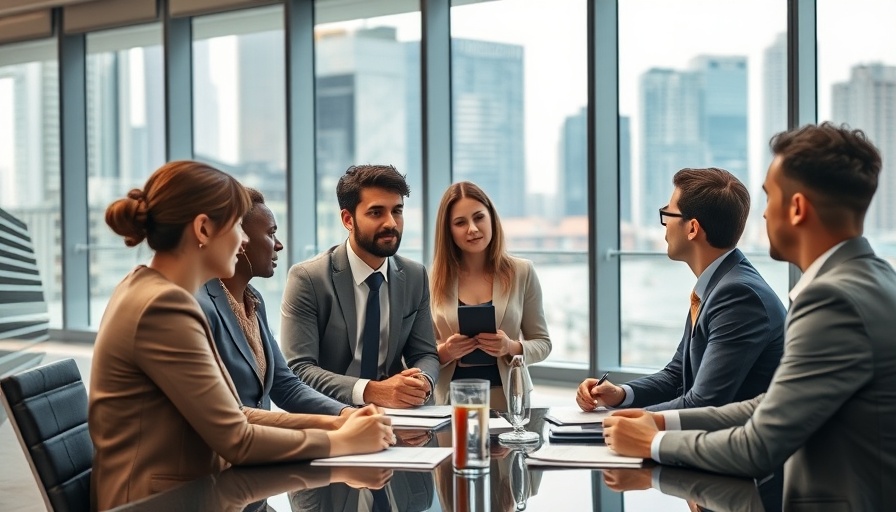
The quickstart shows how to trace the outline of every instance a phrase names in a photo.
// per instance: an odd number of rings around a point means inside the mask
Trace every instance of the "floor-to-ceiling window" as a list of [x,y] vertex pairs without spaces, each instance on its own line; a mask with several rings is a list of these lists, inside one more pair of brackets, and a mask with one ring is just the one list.
[[[193,19],[193,89],[194,157],[233,175],[245,185],[256,189],[262,193],[278,224],[278,236],[283,237],[287,231],[286,176],[286,93],[285,52],[282,5],[198,17]],[[290,262],[285,262],[285,253],[281,253],[284,257],[273,278],[252,280],[252,284],[260,290],[266,301],[269,322],[275,334],[279,334],[279,306]],[[310,171],[296,168],[297,173]]]
[[42,281],[44,297],[48,305],[50,328],[62,328],[60,212],[60,173],[58,66],[55,39],[0,46],[0,207],[27,224]]
[[587,3],[583,0],[505,0],[494,2],[455,1],[451,10],[451,35],[452,181],[474,181],[492,198],[501,219],[510,253],[533,261],[543,290],[545,313],[553,345],[548,361],[587,364],[590,342],[589,338],[587,128]]
[[105,209],[113,201],[124,196],[131,188],[142,188],[148,176],[165,161],[164,79],[161,24],[143,26],[90,33],[86,36],[87,51],[86,62],[87,120],[88,214],[90,282],[90,328],[98,327],[110,295],[118,283],[135,265],[148,262],[151,252],[145,244],[130,249],[105,223]]
[[689,308],[687,298],[697,279],[685,263],[667,259],[665,232],[659,221],[658,209],[668,204],[673,191],[672,175],[683,167],[722,167],[744,182],[751,194],[751,212],[739,246],[785,302],[788,286],[787,265],[770,260],[762,215],[765,201],[760,188],[769,162],[768,139],[786,127],[787,83],[787,3],[775,0],[678,1],[650,0],[619,1],[620,236],[621,242],[621,362],[622,366],[656,368],[669,361],[679,343]]
[[416,10],[409,12],[386,3],[379,6],[364,2],[363,17],[359,17],[358,3],[341,5],[318,0],[315,4],[315,117],[317,190],[317,252],[346,240],[347,232],[341,223],[335,185],[348,167],[357,164],[389,164],[405,175],[412,193],[405,199],[404,224],[400,254],[422,263],[423,231],[422,220],[421,105],[420,13]]

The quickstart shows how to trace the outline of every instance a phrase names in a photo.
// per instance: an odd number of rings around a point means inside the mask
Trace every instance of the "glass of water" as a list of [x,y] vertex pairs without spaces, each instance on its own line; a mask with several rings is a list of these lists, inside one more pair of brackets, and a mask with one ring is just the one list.
[[452,417],[453,466],[456,472],[463,473],[477,473],[488,469],[490,460],[489,451],[489,381],[480,379],[460,379],[450,382],[450,397],[453,408]]
[[513,427],[513,431],[500,434],[499,441],[503,444],[532,444],[540,442],[540,434],[525,430],[525,426],[530,420],[530,400],[529,385],[530,379],[522,355],[515,355],[511,361],[507,383],[508,387],[507,392],[508,409],[504,416]]

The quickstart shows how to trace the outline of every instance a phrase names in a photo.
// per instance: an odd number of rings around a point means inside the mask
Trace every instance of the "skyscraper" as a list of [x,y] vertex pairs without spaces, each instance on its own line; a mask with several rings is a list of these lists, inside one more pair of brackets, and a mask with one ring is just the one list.
[[880,150],[883,156],[883,168],[879,177],[878,188],[866,218],[865,228],[871,235],[884,236],[891,240],[896,238],[896,182],[896,167],[892,159],[896,154],[896,66],[890,66],[879,63],[852,66],[849,82],[834,83],[832,93],[832,121],[839,123],[847,123],[854,128],[861,128]]
[[588,163],[587,149],[588,145],[587,122],[587,107],[582,107],[579,112],[566,118],[563,125],[560,142],[560,186],[562,210],[562,214],[568,216],[582,216],[587,215],[588,207],[588,183],[587,179]]
[[686,167],[721,167],[729,171],[745,183],[749,183],[747,141],[747,62],[744,56],[703,56],[693,58],[687,71],[653,68],[643,74],[640,82],[641,142],[641,225],[651,225],[656,216],[656,210],[667,203],[673,189],[672,176],[680,169]]
[[672,177],[680,168],[696,166],[704,157],[704,143],[700,126],[702,101],[698,77],[693,73],[668,69],[652,68],[642,75],[640,81],[641,144],[640,203],[641,214],[638,223],[643,226],[655,225],[657,209],[667,204],[673,190]]
[[[409,76],[420,77],[419,59],[414,69],[408,69],[412,62],[407,56],[409,43],[396,41],[396,28],[379,27],[350,32],[342,30],[317,34],[316,57],[316,142],[318,185],[318,244],[323,248],[345,239],[345,231],[339,219],[335,191],[338,180],[350,165],[363,163],[392,164],[401,172],[406,173],[410,146],[420,144],[420,133],[408,134],[410,107],[419,118],[419,106],[409,107]],[[405,228],[403,247],[421,244],[423,227],[411,222]],[[415,94],[419,104],[419,89]],[[414,154],[419,158],[419,146]]]
[[763,148],[760,169],[763,175],[773,158],[767,145],[771,137],[787,128],[787,38],[786,33],[779,33],[773,43],[764,50],[763,57],[764,57],[762,78],[763,82],[763,97],[762,142]]
[[476,182],[491,198],[503,217],[524,216],[526,171],[524,149],[523,49],[518,45],[452,38],[452,139],[453,181],[468,180]]

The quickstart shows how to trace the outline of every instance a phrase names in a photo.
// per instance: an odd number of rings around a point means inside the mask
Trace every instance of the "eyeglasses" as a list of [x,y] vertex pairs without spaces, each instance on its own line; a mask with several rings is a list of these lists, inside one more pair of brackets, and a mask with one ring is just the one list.
[[687,217],[680,213],[669,212],[664,209],[665,207],[659,209],[660,221],[661,225],[666,226],[667,224],[666,217],[675,218],[681,218],[686,219]]

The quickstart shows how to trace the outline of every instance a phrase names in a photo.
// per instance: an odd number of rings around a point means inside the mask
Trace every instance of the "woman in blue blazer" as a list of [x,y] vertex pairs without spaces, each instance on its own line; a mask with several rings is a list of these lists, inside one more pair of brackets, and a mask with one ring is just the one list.
[[208,320],[220,355],[235,385],[243,405],[255,408],[270,409],[272,401],[280,408],[288,412],[298,413],[340,415],[352,411],[348,406],[323,395],[301,381],[288,367],[268,324],[264,300],[259,292],[248,283],[254,277],[268,278],[273,276],[278,252],[284,248],[276,236],[277,225],[272,212],[264,203],[264,196],[255,189],[247,189],[252,200],[252,208],[243,218],[242,227],[249,240],[244,252],[239,253],[234,277],[227,279],[213,279],[200,288],[197,299]]

